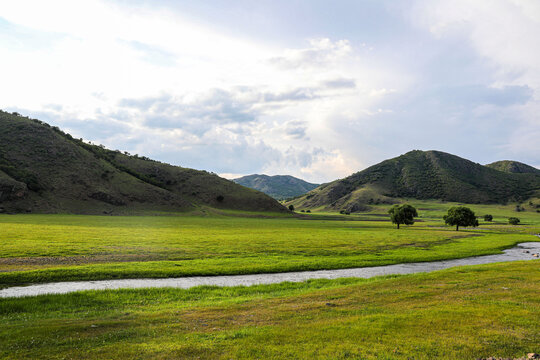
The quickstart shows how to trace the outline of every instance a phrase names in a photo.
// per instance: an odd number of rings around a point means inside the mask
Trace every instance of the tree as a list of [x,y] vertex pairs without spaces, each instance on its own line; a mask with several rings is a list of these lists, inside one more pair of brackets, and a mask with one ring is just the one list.
[[292,204],[288,206],[288,208],[290,211],[294,211],[294,204],[293,206]]
[[512,217],[508,218],[508,220],[509,224],[514,225],[518,225],[520,223],[520,219],[515,217]]
[[489,214],[485,214],[487,215],[484,215],[484,221],[491,222],[493,220],[493,216]]
[[401,224],[410,225],[414,224],[414,217],[417,217],[418,215],[416,208],[408,204],[401,205],[394,205],[388,212],[390,216],[392,223],[397,224],[397,228],[398,230]]
[[461,206],[457,206],[449,209],[447,213],[443,218],[446,224],[454,226],[455,224],[457,232],[459,230],[459,226],[466,227],[470,226],[475,227],[479,225],[476,217],[474,212],[470,209],[466,207]]

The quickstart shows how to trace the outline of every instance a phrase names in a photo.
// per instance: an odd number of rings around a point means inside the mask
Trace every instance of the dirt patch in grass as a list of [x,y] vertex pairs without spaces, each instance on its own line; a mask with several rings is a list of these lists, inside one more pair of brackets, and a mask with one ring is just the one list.
[[412,247],[421,248],[430,248],[435,246],[447,244],[455,242],[458,239],[482,236],[482,234],[465,234],[459,235],[451,236],[447,238],[436,241],[427,242],[425,241],[421,242],[421,241],[417,242],[401,244],[393,245],[394,244],[384,245],[380,246],[375,249],[381,251],[397,249],[402,248],[408,248]]
[[18,266],[25,267],[44,266],[67,265],[76,265],[96,263],[127,262],[133,262],[163,260],[168,258],[155,254],[103,254],[105,255],[72,256],[48,257],[22,257],[0,258],[0,272],[5,271],[9,271],[26,270],[22,269],[3,270]]
[[475,237],[483,236],[483,234],[476,234],[472,233],[474,234],[470,234],[456,235],[452,236],[448,239],[454,239],[452,240],[464,238]]

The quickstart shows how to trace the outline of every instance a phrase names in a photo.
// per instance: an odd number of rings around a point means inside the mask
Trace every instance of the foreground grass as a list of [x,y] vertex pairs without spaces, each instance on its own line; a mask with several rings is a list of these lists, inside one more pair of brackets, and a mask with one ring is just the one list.
[[458,268],[431,273],[361,280],[357,279],[326,280],[248,287],[224,288],[202,287],[188,290],[170,289],[155,289],[88,292],[17,299],[0,299],[0,357],[8,359],[120,358],[147,359],[242,359],[246,358],[277,359],[412,359],[471,359],[490,356],[519,357],[529,352],[540,352],[540,267],[538,261],[530,261]]
[[[480,228],[455,232],[452,228],[444,227],[440,219],[443,210],[448,204],[423,202],[419,205],[421,218],[415,225],[397,230],[387,220],[382,208],[376,208],[369,214],[345,216],[321,214],[306,215],[302,218],[264,218],[233,216],[162,216],[128,217],[58,215],[0,215],[0,287],[40,282],[148,277],[170,277],[295,271],[373,266],[409,262],[431,261],[497,253],[518,243],[539,240],[530,235],[540,231],[540,214],[527,213],[521,226],[509,226],[497,220],[505,214],[513,214],[506,208],[480,206],[482,211],[491,211],[496,217],[494,223],[482,224]],[[380,220],[357,221],[367,216]]]

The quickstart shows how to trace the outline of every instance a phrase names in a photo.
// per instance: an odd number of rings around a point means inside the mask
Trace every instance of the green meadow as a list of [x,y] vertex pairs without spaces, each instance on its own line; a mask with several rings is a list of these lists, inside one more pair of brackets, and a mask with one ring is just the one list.
[[0,358],[9,359],[326,359],[474,359],[492,356],[506,358],[522,357],[531,352],[540,352],[540,267],[538,261],[530,261],[456,268],[432,273],[367,279],[321,280],[260,286],[223,288],[201,287],[188,290],[174,289],[156,289],[95,291],[14,299],[0,299]]
[[[149,289],[79,292],[70,294],[0,299],[0,358],[11,359],[364,359],[471,359],[491,357],[517,358],[540,349],[540,261],[529,261],[462,267],[422,274],[360,279],[315,280],[299,283],[220,288],[206,286],[189,289]],[[540,214],[530,210],[517,213],[514,206],[469,205],[478,215],[493,214],[493,222],[480,222],[480,227],[456,230],[443,224],[442,217],[451,203],[413,201],[420,213],[416,223],[398,230],[388,221],[387,206],[375,206],[367,213],[344,215],[320,212],[302,213],[290,216],[234,212],[200,212],[192,214],[153,216],[0,215],[0,287],[40,282],[72,280],[256,273],[372,266],[406,262],[429,261],[497,253],[518,243],[540,240]],[[520,226],[508,225],[509,216],[520,217]]]
[[0,215],[0,287],[40,282],[146,277],[150,278],[294,271],[374,266],[408,262],[431,261],[497,253],[518,243],[538,240],[530,234],[540,233],[540,214],[530,211],[520,212],[521,225],[513,226],[507,224],[507,216],[515,216],[510,206],[502,207],[479,205],[470,206],[480,215],[489,211],[495,217],[492,223],[481,222],[481,227],[464,229],[457,232],[451,227],[445,227],[441,217],[451,204],[416,202],[420,217],[413,226],[404,226],[398,230],[389,222],[385,206],[375,207],[370,213],[347,215],[318,213],[271,217],[237,212],[167,216],[99,216],[77,215]]

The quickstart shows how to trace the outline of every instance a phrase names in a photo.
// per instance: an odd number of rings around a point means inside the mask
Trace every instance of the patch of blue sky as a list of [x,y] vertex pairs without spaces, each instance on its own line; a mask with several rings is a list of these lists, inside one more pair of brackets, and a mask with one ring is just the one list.
[[46,32],[33,29],[23,26],[11,23],[0,16],[0,41],[1,47],[5,50],[28,51],[32,51],[50,48],[58,41],[66,37],[66,34],[51,32]]

